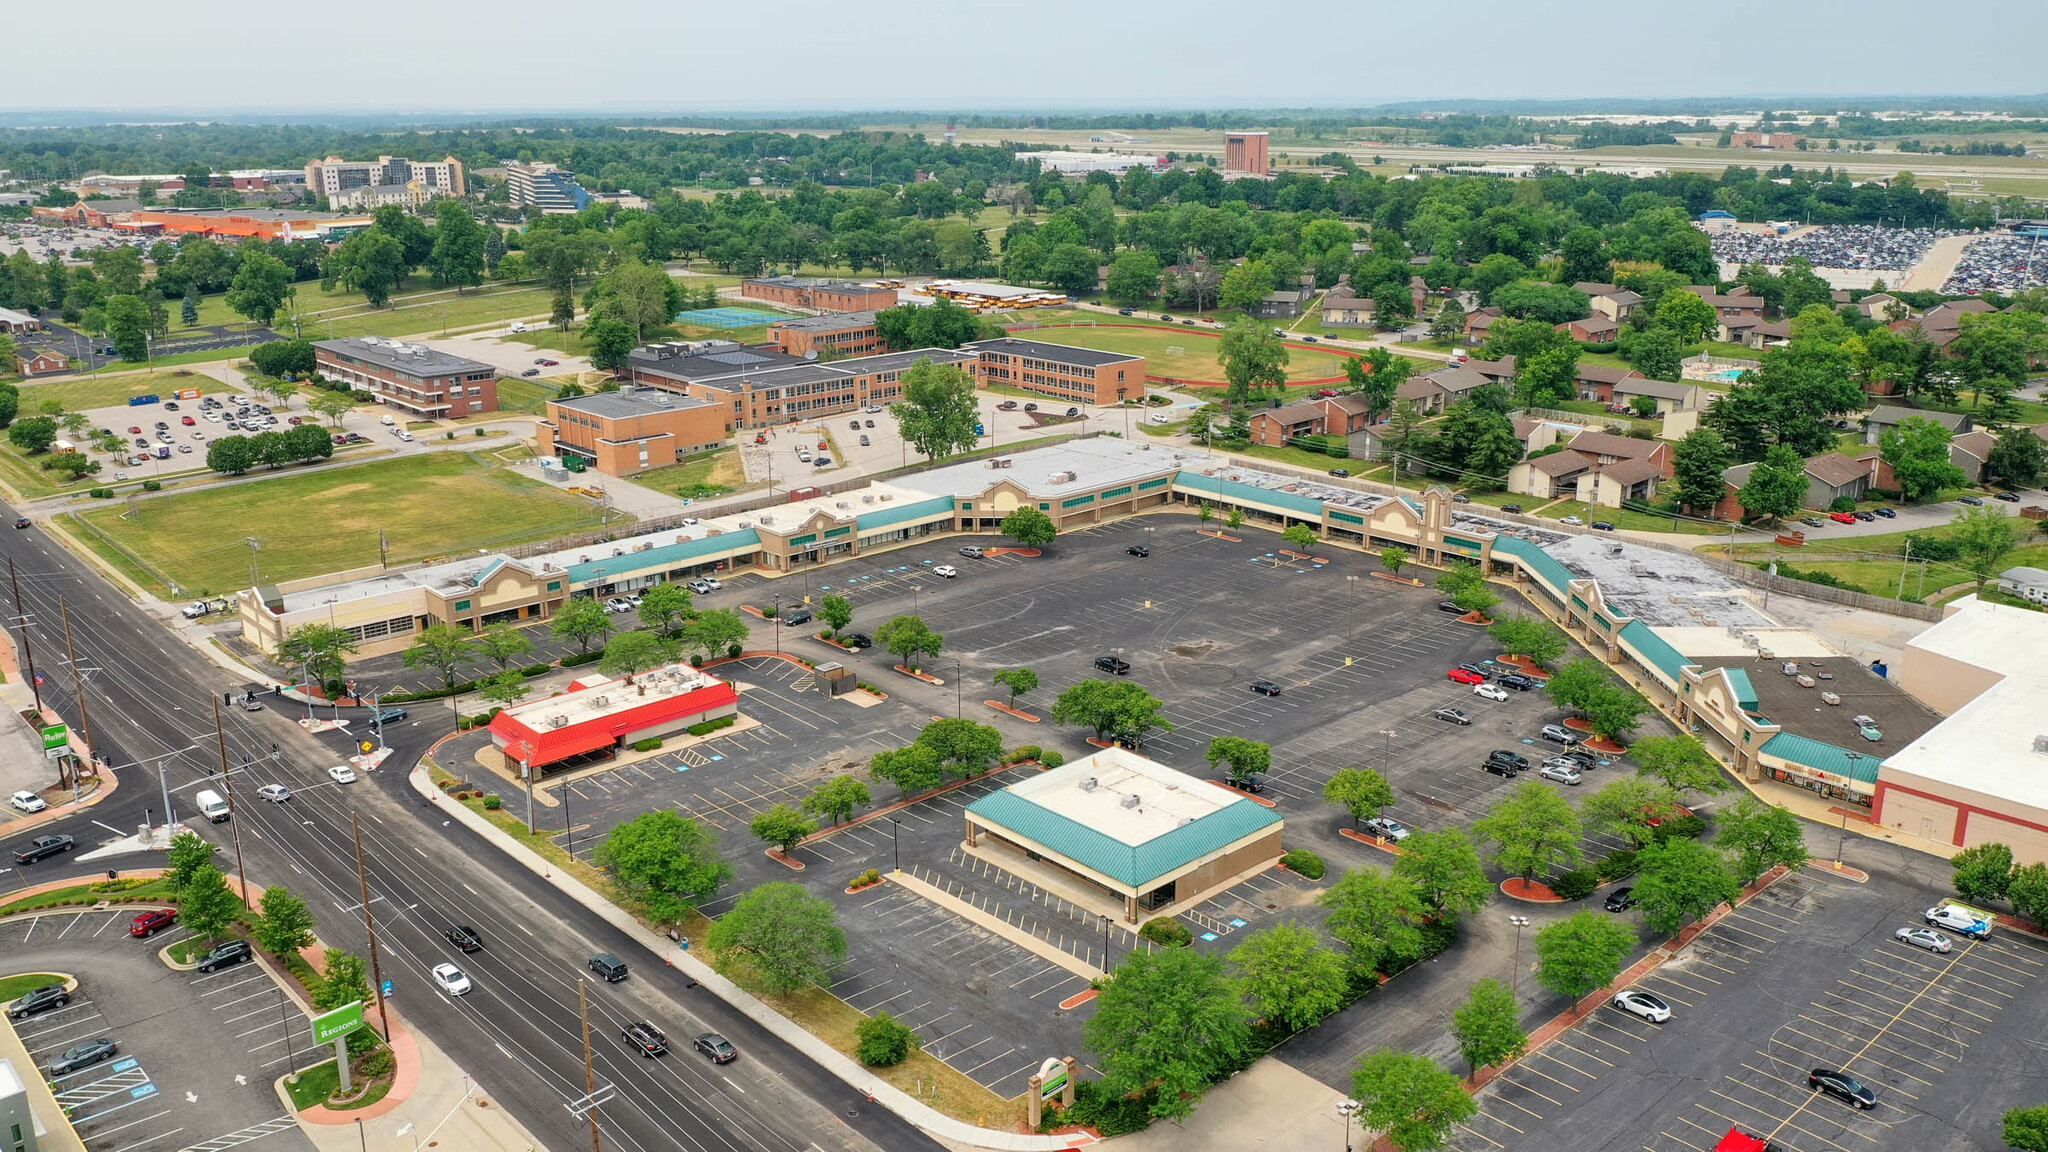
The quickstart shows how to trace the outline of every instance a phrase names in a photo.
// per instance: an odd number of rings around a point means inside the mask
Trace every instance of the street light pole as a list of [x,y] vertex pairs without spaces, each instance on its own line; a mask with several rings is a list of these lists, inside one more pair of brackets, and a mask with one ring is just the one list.
[[964,718],[964,685],[961,680],[961,667],[959,658],[956,654],[955,663],[956,703],[956,718]]
[[900,873],[900,846],[898,833],[900,826],[900,820],[891,816],[890,821],[892,832],[892,845],[893,871]]
[[1351,1122],[1353,1116],[1361,1106],[1359,1101],[1347,1098],[1338,1102],[1336,1106],[1337,1112],[1344,1117],[1345,1125],[1345,1152],[1353,1152],[1351,1141]]
[[1519,961],[1520,942],[1522,935],[1522,930],[1529,925],[1531,921],[1528,917],[1519,915],[1510,915],[1509,919],[1516,928],[1517,932],[1516,937],[1514,967],[1511,973],[1511,997],[1518,997],[1518,984],[1520,968]]

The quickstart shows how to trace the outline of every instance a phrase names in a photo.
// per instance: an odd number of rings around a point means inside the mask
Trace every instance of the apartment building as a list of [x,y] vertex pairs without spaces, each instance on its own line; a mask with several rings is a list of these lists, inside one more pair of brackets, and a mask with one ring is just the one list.
[[963,344],[961,351],[974,355],[973,368],[979,387],[1001,384],[1075,404],[1110,405],[1145,396],[1145,359],[1139,356],[1081,348],[1011,337]]
[[456,418],[498,411],[497,371],[489,364],[382,337],[367,336],[314,342],[317,370],[323,375],[377,395],[379,402],[422,419]]
[[536,208],[545,214],[573,214],[587,207],[591,201],[591,195],[578,184],[573,175],[560,169],[552,163],[520,163],[507,161],[504,166],[507,177],[510,202],[517,207]]
[[316,195],[326,198],[333,209],[367,210],[392,202],[416,209],[436,198],[465,195],[466,188],[463,164],[451,155],[438,162],[423,162],[385,155],[373,161],[348,161],[334,155],[308,163],[305,170],[306,186]]

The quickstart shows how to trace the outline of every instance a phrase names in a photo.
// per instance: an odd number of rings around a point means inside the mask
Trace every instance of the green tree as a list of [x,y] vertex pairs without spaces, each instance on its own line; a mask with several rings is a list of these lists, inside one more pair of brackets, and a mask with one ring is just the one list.
[[934,657],[942,650],[942,635],[931,630],[920,616],[899,615],[876,629],[876,638],[886,650],[897,656],[904,665],[914,670],[920,667],[923,658]]
[[1785,809],[1767,804],[1745,792],[1731,808],[1718,814],[1715,844],[1734,852],[1732,867],[1737,880],[1744,884],[1752,883],[1772,867],[1797,868],[1807,860],[1803,826],[1798,817]]
[[1546,618],[1518,613],[1514,616],[1500,619],[1488,628],[1489,635],[1503,646],[1509,654],[1520,655],[1538,664],[1547,664],[1564,654],[1568,646],[1568,639],[1563,630]]
[[1740,894],[1742,885],[1728,869],[1720,853],[1696,840],[1676,836],[1660,844],[1653,843],[1640,848],[1637,859],[1640,872],[1635,882],[1635,899],[1644,912],[1644,925],[1654,933],[1669,934]]
[[2002,1118],[2002,1138],[2009,1147],[2024,1152],[2048,1152],[2048,1105],[2009,1109]]
[[324,391],[308,400],[308,407],[335,427],[340,427],[342,417],[353,411],[356,406],[350,394],[342,392]]
[[7,430],[10,443],[24,454],[32,455],[47,451],[58,437],[59,429],[57,421],[46,416],[34,416],[14,421]]
[[1500,596],[1492,590],[1476,563],[1458,562],[1437,578],[1436,589],[1450,596],[1454,603],[1467,613],[1476,613],[1483,617],[1489,609],[1500,603]]
[[905,798],[938,788],[946,780],[938,752],[929,745],[914,743],[902,749],[877,753],[871,758],[869,769],[871,777],[878,780],[888,780],[896,785]]
[[181,302],[181,323],[187,327],[197,326],[199,318],[199,295],[194,289],[188,287],[183,294]]
[[1981,592],[1985,584],[2002,569],[2006,558],[2017,545],[2025,529],[2012,517],[1993,505],[1960,508],[1951,519],[1952,531],[1948,537],[1956,547],[1965,568],[1975,577],[1977,590]]
[[1987,458],[1987,467],[1991,476],[2010,487],[2034,486],[2048,469],[2048,444],[2028,426],[2014,426],[2001,431]]
[[1001,669],[993,675],[993,682],[999,686],[1007,689],[1010,694],[1009,705],[1014,708],[1019,697],[1035,690],[1039,684],[1038,675],[1032,668]]
[[942,770],[950,775],[964,777],[976,775],[986,770],[1003,756],[1002,734],[994,727],[961,718],[940,718],[927,723],[918,735],[916,743],[932,750],[939,762]]
[[2034,863],[2015,869],[2008,884],[2007,896],[2018,917],[2037,925],[2048,922],[2048,864]]
[[479,698],[502,707],[512,707],[530,695],[532,689],[526,678],[517,670],[503,670],[478,682],[475,690]]
[[1407,879],[1364,866],[1344,872],[1318,899],[1318,904],[1330,911],[1324,928],[1347,949],[1347,962],[1356,979],[1366,982],[1373,974],[1384,970],[1392,957],[1417,955],[1423,946],[1420,928],[1425,910],[1421,895]]
[[261,947],[283,960],[315,942],[315,921],[304,901],[283,886],[272,886],[266,890],[260,901],[260,913],[252,923],[252,934]]
[[1589,909],[1550,924],[1536,932],[1537,981],[1551,991],[1575,1001],[1613,981],[1637,941],[1636,931],[1623,920]]
[[1161,265],[1157,256],[1149,251],[1130,249],[1119,253],[1112,262],[1106,282],[1106,292],[1113,299],[1133,304],[1149,300],[1158,295],[1160,284]]
[[818,824],[790,805],[783,803],[755,815],[749,823],[749,830],[757,838],[786,854],[805,838],[818,830]]
[[1282,538],[1297,551],[1307,554],[1320,540],[1320,535],[1315,527],[1302,523],[1296,523],[1288,526],[1282,533]]
[[831,971],[846,958],[847,948],[844,931],[836,923],[836,910],[830,901],[809,895],[798,883],[778,882],[761,885],[739,898],[731,910],[714,920],[706,940],[722,973],[745,969],[769,992],[785,996],[808,986],[829,984]]
[[1701,342],[1709,332],[1714,331],[1718,324],[1718,316],[1714,308],[1697,295],[1688,291],[1674,291],[1666,294],[1656,307],[1654,325],[1671,333],[1679,345],[1691,345]]
[[639,343],[634,328],[627,322],[609,314],[593,314],[587,318],[583,328],[583,335],[592,366],[601,371],[619,373],[626,369],[632,349]]
[[1640,775],[1659,781],[1677,794],[1688,790],[1717,795],[1734,787],[1727,773],[1699,739],[1688,734],[1675,735],[1646,737],[1631,746],[1630,755],[1636,761]]
[[324,1011],[355,1003],[373,1004],[375,996],[370,986],[366,962],[363,957],[340,949],[328,948],[324,951],[321,979],[312,994],[313,1006]]
[[1021,506],[1005,515],[999,526],[1001,533],[1026,548],[1041,548],[1050,544],[1057,535],[1057,529],[1052,520],[1046,513],[1032,506]]
[[1912,503],[1939,497],[1942,489],[1961,487],[1969,482],[1969,476],[1950,461],[1951,432],[1944,426],[1924,417],[1912,416],[1882,430],[1879,440],[1881,459],[1891,466],[1904,499]]
[[1094,1015],[1083,1024],[1083,1040],[1099,1057],[1103,1090],[1113,1098],[1136,1095],[1151,1089],[1149,1111],[1156,1118],[1180,1119],[1191,1113],[1206,1088],[1241,1065],[1250,1040],[1249,1014],[1220,957],[1185,947],[1128,954],[1100,993]]
[[1383,1048],[1362,1057],[1353,1074],[1351,1097],[1362,1105],[1358,1118],[1365,1128],[1383,1133],[1387,1141],[1401,1152],[1431,1152],[1446,1145],[1453,1126],[1473,1116],[1479,1107],[1454,1073],[1442,1069],[1430,1058]]
[[590,642],[606,635],[612,631],[610,616],[602,603],[591,597],[572,597],[558,609],[551,625],[551,633],[555,639],[572,639],[579,643],[579,651],[588,652]]
[[1951,858],[1954,889],[1965,899],[1980,903],[2006,898],[2011,880],[2014,861],[2012,850],[2002,843],[1986,842],[1962,850]]
[[842,774],[822,783],[804,798],[801,805],[804,812],[815,817],[829,818],[832,824],[845,823],[856,808],[865,807],[871,803],[871,794],[866,785],[852,776]]
[[239,267],[224,298],[229,307],[254,323],[266,326],[271,324],[293,290],[291,272],[284,262],[271,255],[256,243],[249,243],[239,250]]
[[681,584],[666,581],[648,588],[642,595],[642,601],[637,610],[638,617],[645,628],[659,635],[674,635],[692,614],[692,596]]
[[1173,732],[1174,728],[1163,716],[1164,704],[1140,686],[1127,681],[1087,680],[1078,682],[1062,692],[1055,701],[1051,714],[1056,723],[1081,725],[1094,729],[1098,740],[1115,736],[1138,744],[1153,727]]
[[1224,765],[1224,776],[1228,783],[1239,786],[1271,770],[1271,749],[1269,744],[1229,735],[1219,735],[1211,739],[1204,758],[1213,770],[1220,763]]
[[173,891],[181,893],[188,889],[199,869],[212,864],[216,846],[188,829],[180,829],[170,840],[167,852],[168,867],[165,877]]
[[1681,380],[1683,365],[1683,350],[1675,334],[1665,328],[1654,328],[1640,333],[1628,346],[1631,368],[1652,379],[1676,381]]
[[230,475],[242,474],[262,462],[262,454],[257,438],[248,436],[232,435],[213,440],[208,446],[206,462],[210,470]]
[[623,677],[629,684],[635,675],[660,667],[674,661],[676,652],[673,642],[649,632],[636,630],[620,633],[607,641],[598,665],[602,674],[611,677]]
[[980,421],[972,377],[958,365],[939,365],[922,358],[901,376],[903,400],[889,407],[903,437],[930,461],[966,449],[976,442],[975,428]]
[[709,609],[701,612],[679,630],[678,639],[684,650],[701,652],[707,660],[729,650],[736,644],[743,644],[751,633],[745,618],[738,611],[731,609]]
[[432,625],[420,632],[413,643],[402,654],[404,666],[410,669],[424,668],[436,670],[444,677],[444,689],[453,690],[457,682],[456,670],[480,655],[474,636],[468,628],[459,625],[444,623]]
[[1643,714],[1651,710],[1651,705],[1641,694],[1625,684],[1608,682],[1580,706],[1595,736],[1616,740],[1631,731]]
[[431,252],[426,263],[439,283],[455,287],[459,296],[463,287],[473,287],[481,283],[486,265],[486,230],[459,199],[444,198],[435,202]]
[[1485,978],[1474,984],[1466,1002],[1453,1013],[1452,1033],[1473,1075],[1481,1068],[1517,1058],[1526,1051],[1528,1035],[1521,1025],[1519,1009],[1511,989],[1494,978]]
[[1641,776],[1622,776],[1614,779],[1586,798],[1580,808],[1581,818],[1594,829],[1627,843],[1631,849],[1640,849],[1654,839],[1654,824],[1674,819],[1681,814],[1676,792],[1667,785]]
[[1265,295],[1275,290],[1273,269],[1263,262],[1249,261],[1231,267],[1223,276],[1219,294],[1219,305],[1225,309],[1249,312],[1258,305]]
[[1672,458],[1678,503],[1684,508],[1699,511],[1713,508],[1725,495],[1726,488],[1723,474],[1732,462],[1726,443],[1712,428],[1696,428],[1680,440],[1673,450]]
[[352,634],[347,630],[323,624],[314,623],[299,626],[291,630],[280,643],[276,653],[277,662],[288,669],[306,669],[313,683],[326,684],[341,679],[345,672],[347,657],[357,652],[358,646]]
[[179,906],[179,921],[194,938],[204,941],[217,941],[224,937],[236,922],[243,909],[240,899],[229,886],[220,868],[208,862],[194,869],[181,895]]
[[862,1019],[856,1027],[857,1056],[863,1064],[873,1067],[887,1067],[899,1064],[913,1051],[921,1048],[921,1041],[915,1031],[897,1021],[887,1011],[879,1011],[873,1016]]
[[1352,816],[1354,830],[1360,820],[1379,815],[1383,809],[1394,801],[1394,794],[1388,781],[1377,771],[1367,768],[1345,768],[1337,771],[1325,785],[1324,796],[1326,802],[1341,806]]
[[1540,351],[1517,363],[1514,395],[1524,406],[1537,407],[1554,405],[1576,397],[1579,350],[1574,346],[1554,346]]
[[486,627],[475,637],[473,644],[477,655],[496,664],[500,671],[506,670],[513,661],[532,652],[535,646],[526,635],[509,624],[503,622]]
[[146,305],[137,295],[115,295],[107,298],[103,305],[107,335],[119,355],[125,360],[132,362],[145,360],[148,353],[149,316]]
[[1453,827],[1437,832],[1414,833],[1401,843],[1401,852],[1393,864],[1394,873],[1413,884],[1423,901],[1441,919],[1453,919],[1477,912],[1487,904],[1493,892],[1476,848],[1465,830]]
[[1344,1006],[1348,980],[1342,958],[1324,944],[1315,931],[1292,921],[1284,921],[1251,934],[1227,954],[1239,990],[1248,998],[1256,1017],[1294,1031],[1309,1028]]
[[1579,844],[1583,834],[1580,816],[1559,793],[1539,781],[1524,782],[1497,801],[1470,828],[1475,841],[1492,845],[1490,860],[1497,867],[1526,881],[1566,868],[1576,868],[1582,859]]
[[639,905],[658,923],[677,923],[699,904],[712,898],[720,886],[732,878],[733,868],[719,855],[717,834],[705,824],[671,809],[654,809],[613,827],[593,852],[593,860],[608,873],[628,900]]
[[323,265],[323,287],[330,291],[338,287],[345,291],[361,293],[371,305],[381,308],[388,304],[391,292],[401,283],[410,268],[403,243],[374,226],[351,236],[338,247]]
[[1226,400],[1231,405],[1241,404],[1271,388],[1276,389],[1285,385],[1289,353],[1284,343],[1272,334],[1269,327],[1250,317],[1239,317],[1229,323],[1221,340],[1216,359],[1223,366],[1227,383]]
[[1596,658],[1582,657],[1557,668],[1545,684],[1545,691],[1552,703],[1561,708],[1579,712],[1610,682],[1607,670]]
[[1409,561],[1411,554],[1407,549],[1396,546],[1389,546],[1379,550],[1378,557],[1387,572],[1391,575],[1398,576],[1399,571]]
[[850,600],[845,596],[835,593],[827,593],[821,600],[819,614],[836,634],[845,630],[853,619],[853,608]]
[[1775,522],[1796,515],[1804,504],[1808,489],[1808,480],[1804,470],[1804,462],[1792,446],[1780,444],[1771,447],[1763,460],[1754,466],[1748,479],[1738,491],[1737,499],[1749,516]]

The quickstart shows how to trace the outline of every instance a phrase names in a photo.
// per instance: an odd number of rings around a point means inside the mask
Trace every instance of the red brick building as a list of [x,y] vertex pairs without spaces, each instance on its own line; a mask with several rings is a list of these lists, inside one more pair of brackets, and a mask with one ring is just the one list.
[[314,342],[317,370],[324,376],[376,394],[381,403],[422,419],[449,419],[498,411],[497,371],[489,364],[432,350],[423,344],[410,344],[382,337],[358,337]]
[[784,354],[802,357],[817,353],[836,353],[841,356],[864,356],[885,351],[885,346],[877,333],[874,311],[834,312],[812,317],[801,317],[775,322],[768,327],[768,343]]
[[675,463],[693,454],[721,446],[727,439],[726,406],[700,396],[685,396],[659,389],[640,387],[629,383],[610,393],[598,393],[547,403],[547,416],[536,424],[537,449],[540,456],[578,456],[597,472],[624,477]]
[[972,368],[980,387],[999,384],[1055,398],[1076,405],[1111,405],[1145,396],[1145,360],[1141,357],[1010,337],[964,344],[960,350],[978,357]]
[[629,354],[627,369],[631,382],[709,401],[718,406],[728,431],[772,425],[890,403],[902,397],[901,375],[921,360],[960,364],[973,371],[973,353],[942,349],[922,349],[828,362],[787,355],[770,345],[746,346],[728,342],[704,346],[670,343],[641,347]]
[[1264,131],[1246,131],[1242,132],[1227,132],[1225,138],[1225,157],[1224,172],[1232,174],[1265,175],[1270,169],[1269,148],[1269,134]]
[[858,282],[781,276],[750,279],[743,282],[741,295],[746,298],[827,312],[847,312],[870,311],[895,307],[898,302],[896,290]]

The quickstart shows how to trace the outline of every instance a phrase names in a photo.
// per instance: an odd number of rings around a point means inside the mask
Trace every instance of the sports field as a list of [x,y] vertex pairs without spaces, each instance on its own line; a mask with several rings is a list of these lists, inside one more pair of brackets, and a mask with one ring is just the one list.
[[246,537],[258,540],[259,578],[266,583],[376,564],[380,529],[387,535],[392,563],[453,555],[565,535],[597,526],[593,503],[459,451],[437,451],[404,458],[257,480],[73,514],[80,538],[131,576],[161,592],[174,580],[180,596],[225,594],[249,585],[251,552]]
[[[1147,378],[1176,382],[1223,385],[1226,376],[1215,356],[1221,345],[1220,333],[1213,330],[1147,325],[1116,316],[1094,326],[1012,327],[1015,335],[1051,343],[1145,356]],[[1290,339],[1287,378],[1292,384],[1343,379],[1343,356]]]

